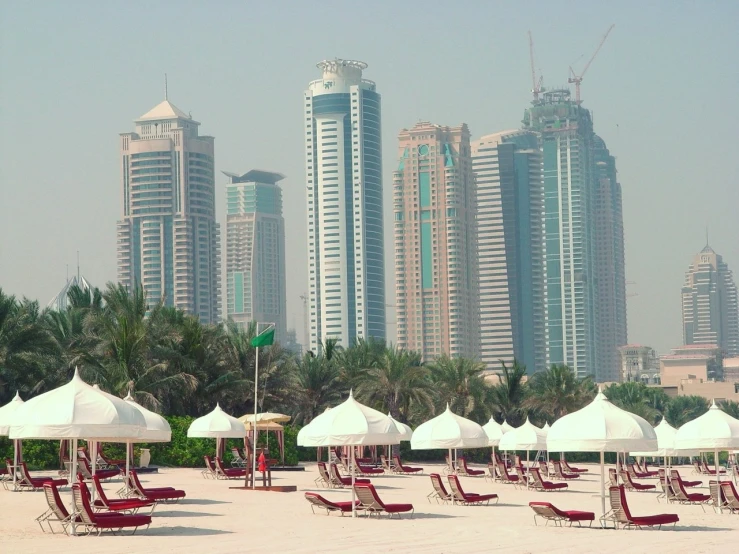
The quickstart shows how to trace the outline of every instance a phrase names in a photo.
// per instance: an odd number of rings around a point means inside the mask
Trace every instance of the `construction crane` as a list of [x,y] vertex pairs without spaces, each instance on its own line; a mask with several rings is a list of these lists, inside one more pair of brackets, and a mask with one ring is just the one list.
[[299,296],[303,303],[303,307],[304,339],[307,351],[310,344],[309,324],[308,303],[309,298],[306,292]]
[[611,31],[616,25],[612,24],[603,36],[598,46],[592,56],[583,69],[579,76],[574,71],[570,65],[569,69],[571,75],[568,79],[568,83],[574,83],[576,91],[576,101],[578,105],[581,103],[580,94],[580,86],[585,74],[602,47],[604,43]]
[[538,103],[539,95],[540,93],[546,91],[542,86],[543,81],[543,77],[539,75],[539,80],[537,81],[535,65],[534,45],[532,36],[531,31],[528,31],[530,51],[530,60],[532,80],[532,94],[533,92],[534,103]]

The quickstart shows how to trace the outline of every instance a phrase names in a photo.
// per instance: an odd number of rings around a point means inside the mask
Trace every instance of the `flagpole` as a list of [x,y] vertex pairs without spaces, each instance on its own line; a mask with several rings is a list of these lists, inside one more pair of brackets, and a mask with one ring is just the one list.
[[[254,383],[254,417],[252,423],[253,440],[252,457],[252,488],[255,489],[256,483],[256,459],[257,437],[257,425],[258,393],[258,379],[259,357],[259,345],[256,348],[255,372]],[[259,337],[259,323],[257,323],[256,336]]]

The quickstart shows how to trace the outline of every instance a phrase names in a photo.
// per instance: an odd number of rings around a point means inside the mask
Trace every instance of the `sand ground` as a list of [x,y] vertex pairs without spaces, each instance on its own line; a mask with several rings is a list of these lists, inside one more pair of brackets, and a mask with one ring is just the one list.
[[[179,504],[157,506],[151,528],[141,535],[73,538],[42,533],[34,519],[47,508],[43,493],[14,493],[0,489],[0,553],[70,553],[83,548],[104,554],[170,552],[184,553],[197,552],[391,552],[468,553],[505,549],[510,552],[671,552],[734,552],[739,538],[739,515],[716,514],[712,508],[659,503],[654,492],[626,493],[633,514],[677,513],[681,519],[676,528],[661,530],[608,530],[535,526],[528,501],[547,500],[562,508],[600,512],[598,466],[588,466],[591,472],[570,485],[569,491],[546,493],[523,490],[478,478],[462,477],[462,486],[469,492],[498,492],[501,502],[497,505],[472,507],[432,504],[425,498],[431,488],[428,473],[441,471],[441,466],[425,465],[425,475],[405,476],[384,475],[373,479],[380,496],[387,502],[412,502],[416,511],[413,519],[359,518],[313,515],[302,492],[317,490],[331,500],[349,500],[349,490],[328,490],[315,487],[316,464],[307,464],[306,472],[274,473],[274,484],[297,484],[296,493],[248,492],[228,489],[236,482],[205,480],[196,469],[161,469],[158,474],[143,476],[145,486],[172,486],[187,490],[187,499]],[[118,480],[105,485],[111,497],[121,484]],[[71,491],[62,491],[63,500],[71,505]],[[680,469],[683,476],[695,479],[688,467]]]

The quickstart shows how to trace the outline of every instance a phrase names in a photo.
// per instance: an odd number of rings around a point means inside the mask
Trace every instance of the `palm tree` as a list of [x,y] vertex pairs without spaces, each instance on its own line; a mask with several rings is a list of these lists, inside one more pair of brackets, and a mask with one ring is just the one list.
[[650,424],[655,424],[661,415],[660,406],[664,406],[666,396],[663,398],[656,393],[651,391],[644,383],[636,381],[610,385],[604,392],[605,396],[615,405],[623,409],[640,416],[647,420]]
[[372,367],[376,366],[384,354],[386,348],[385,341],[371,337],[367,339],[361,338],[357,338],[353,345],[336,353],[335,357],[340,373],[340,380],[346,389],[353,389],[358,387],[361,381],[365,378],[367,370]]
[[709,406],[708,402],[705,398],[694,395],[678,396],[670,399],[666,407],[664,414],[668,422],[675,427],[679,427],[688,422],[702,415],[708,411]]
[[718,403],[719,408],[725,412],[729,415],[739,420],[739,402],[728,400],[723,400]]
[[527,395],[527,388],[525,384],[526,366],[514,360],[510,368],[501,359],[501,371],[499,375],[499,382],[488,389],[488,400],[494,412],[498,415],[498,419],[505,419],[513,425],[522,424],[523,405]]
[[398,421],[407,423],[411,404],[430,408],[432,400],[428,378],[428,370],[422,366],[420,354],[395,347],[387,347],[375,366],[368,369],[364,377],[359,384],[357,396],[368,403],[383,411],[387,411]]
[[315,357],[307,354],[293,366],[290,401],[291,409],[294,424],[307,424],[327,407],[340,398],[340,392],[339,372],[333,361],[321,356]]
[[524,403],[524,406],[537,412],[546,419],[553,421],[565,415],[581,408],[595,396],[596,390],[591,378],[578,379],[573,371],[566,364],[553,364],[548,370],[535,373],[532,377],[529,385],[531,394]]
[[484,403],[486,392],[486,387],[482,373],[486,367],[482,364],[467,358],[451,358],[444,354],[429,364],[430,375],[433,386],[437,414],[447,403],[455,413],[467,417],[476,412],[479,419],[483,419],[487,416]]

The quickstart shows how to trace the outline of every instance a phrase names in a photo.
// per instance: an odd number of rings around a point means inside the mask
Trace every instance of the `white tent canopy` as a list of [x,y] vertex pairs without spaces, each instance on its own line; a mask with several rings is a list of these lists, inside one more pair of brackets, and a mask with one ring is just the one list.
[[[259,428],[261,423],[285,423],[291,421],[291,416],[283,414],[270,412],[264,412],[256,414],[257,427]],[[255,414],[246,414],[237,419],[243,423],[247,424],[255,421]]]
[[548,433],[550,429],[550,426],[547,421],[546,423],[545,421],[545,426],[542,428],[542,432],[543,430],[545,434],[549,434]]
[[480,425],[470,420],[452,413],[447,404],[446,410],[441,414],[417,427],[411,440],[411,448],[415,450],[422,449],[444,449],[467,448],[478,448],[488,446],[488,437]]
[[504,419],[504,421],[501,425],[502,428],[504,433],[506,433],[514,429],[514,427],[510,425],[507,421],[507,419]]
[[677,450],[675,446],[675,438],[678,430],[673,427],[663,418],[661,422],[654,428],[657,436],[658,446],[656,450],[650,452],[644,451],[633,451],[629,453],[634,456],[653,457],[693,456],[698,454],[698,450]]
[[388,416],[394,424],[399,435],[399,441],[410,441],[413,435],[413,432],[409,425],[403,423],[396,420],[388,412]]
[[81,438],[114,442],[120,439],[137,439],[142,435],[146,427],[146,422],[143,415],[124,400],[95,389],[83,381],[76,370],[71,382],[58,388],[28,400],[15,411],[10,431],[10,439],[76,439]]
[[0,436],[8,436],[12,419],[17,409],[24,403],[17,391],[15,396],[11,401],[0,408]]
[[351,393],[345,402],[319,415],[300,431],[297,438],[298,445],[309,447],[332,446],[371,445],[398,444],[400,440],[400,435],[394,422],[387,416],[356,401]]
[[706,413],[680,427],[675,436],[675,447],[681,449],[690,449],[710,451],[719,450],[733,450],[739,448],[739,420],[730,416],[718,408],[714,401]]
[[198,437],[203,438],[213,438],[217,439],[226,438],[239,438],[243,439],[246,435],[246,430],[245,426],[242,422],[226,413],[217,405],[214,410],[206,415],[194,420],[188,429],[187,436],[190,438]]
[[147,409],[135,402],[134,398],[129,394],[124,400],[141,413],[144,418],[146,425],[146,429],[139,438],[131,442],[141,442],[145,443],[160,442],[171,442],[171,427],[165,418],[158,414]]
[[504,434],[504,432],[501,424],[499,424],[491,417],[489,421],[484,425],[482,427],[488,439],[488,446],[498,446]]
[[531,423],[528,418],[524,424],[503,435],[498,446],[502,450],[508,450],[512,451],[519,450],[533,451],[546,450],[547,446],[547,437],[545,432],[540,428]]

